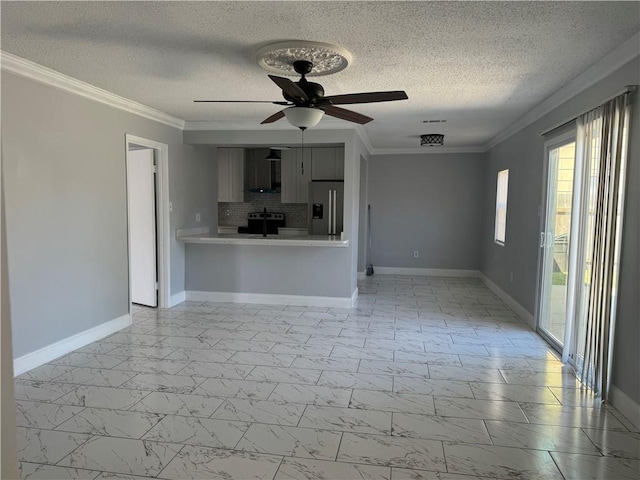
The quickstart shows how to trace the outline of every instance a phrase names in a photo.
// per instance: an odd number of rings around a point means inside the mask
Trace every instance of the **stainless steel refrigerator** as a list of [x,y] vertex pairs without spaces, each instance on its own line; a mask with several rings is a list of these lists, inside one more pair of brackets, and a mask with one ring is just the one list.
[[310,235],[341,235],[343,228],[344,186],[344,181],[310,181],[309,186],[308,221]]

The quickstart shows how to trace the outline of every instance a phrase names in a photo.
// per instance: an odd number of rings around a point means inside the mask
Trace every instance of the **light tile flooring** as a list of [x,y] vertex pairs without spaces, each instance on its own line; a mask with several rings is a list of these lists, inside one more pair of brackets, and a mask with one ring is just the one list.
[[358,308],[350,309],[242,304],[185,303],[167,311],[136,308],[133,326],[18,377],[16,385],[19,450],[23,478],[161,479],[391,479],[395,480],[496,478],[507,479],[638,479],[640,470],[640,433],[614,409],[600,408],[560,363],[547,345],[476,279],[374,275],[361,282]]

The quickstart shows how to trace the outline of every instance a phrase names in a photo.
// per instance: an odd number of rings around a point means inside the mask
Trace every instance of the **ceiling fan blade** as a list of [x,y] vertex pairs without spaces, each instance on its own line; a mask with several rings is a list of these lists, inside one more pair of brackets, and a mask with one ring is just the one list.
[[274,122],[284,117],[285,116],[284,111],[285,110],[281,110],[262,121],[261,124],[273,123]]
[[280,105],[293,105],[289,102],[283,101],[265,101],[243,100],[194,100],[194,103],[266,103]]
[[350,94],[327,96],[323,97],[323,100],[330,100],[331,104],[335,105],[346,104],[369,103],[403,100],[408,99],[406,92],[402,91],[387,91],[385,92],[370,92]]
[[327,114],[334,117],[356,123],[361,124],[365,124],[370,122],[375,119],[372,118],[353,111],[337,107],[330,105],[320,107]]
[[275,83],[290,97],[295,99],[299,99],[303,101],[307,101],[308,97],[306,93],[297,85],[294,82],[287,78],[270,75],[268,75],[271,80]]

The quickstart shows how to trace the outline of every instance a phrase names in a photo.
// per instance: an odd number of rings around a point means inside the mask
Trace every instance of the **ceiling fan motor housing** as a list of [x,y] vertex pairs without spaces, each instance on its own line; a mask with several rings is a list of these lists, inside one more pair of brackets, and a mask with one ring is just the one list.
[[295,72],[303,76],[303,77],[311,72],[313,68],[313,64],[311,61],[303,60],[297,60],[292,63]]
[[300,87],[304,91],[309,100],[302,103],[298,99],[294,99],[284,92],[283,93],[283,97],[287,100],[297,105],[312,106],[316,105],[318,100],[322,99],[324,95],[324,88],[319,84],[314,82],[310,82],[303,78],[299,81],[294,83]]
[[301,103],[299,99],[295,99],[283,91],[283,97],[287,100],[297,105],[311,106],[315,106],[324,95],[324,88],[320,84],[313,82],[309,82],[306,78],[306,74],[309,74],[313,68],[313,63],[305,60],[297,60],[293,62],[293,67],[296,72],[301,75],[301,79],[294,83],[300,87],[304,91],[308,98],[308,101]]

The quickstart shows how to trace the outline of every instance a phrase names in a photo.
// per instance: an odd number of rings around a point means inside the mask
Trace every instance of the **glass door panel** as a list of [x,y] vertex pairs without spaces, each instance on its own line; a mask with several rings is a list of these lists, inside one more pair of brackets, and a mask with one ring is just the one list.
[[538,313],[538,327],[546,336],[560,347],[564,345],[565,330],[567,319],[567,288],[570,264],[569,259],[569,245],[571,232],[573,189],[575,162],[575,141],[548,149],[547,189],[544,228],[540,235],[540,247],[542,251],[542,270],[540,303]]

